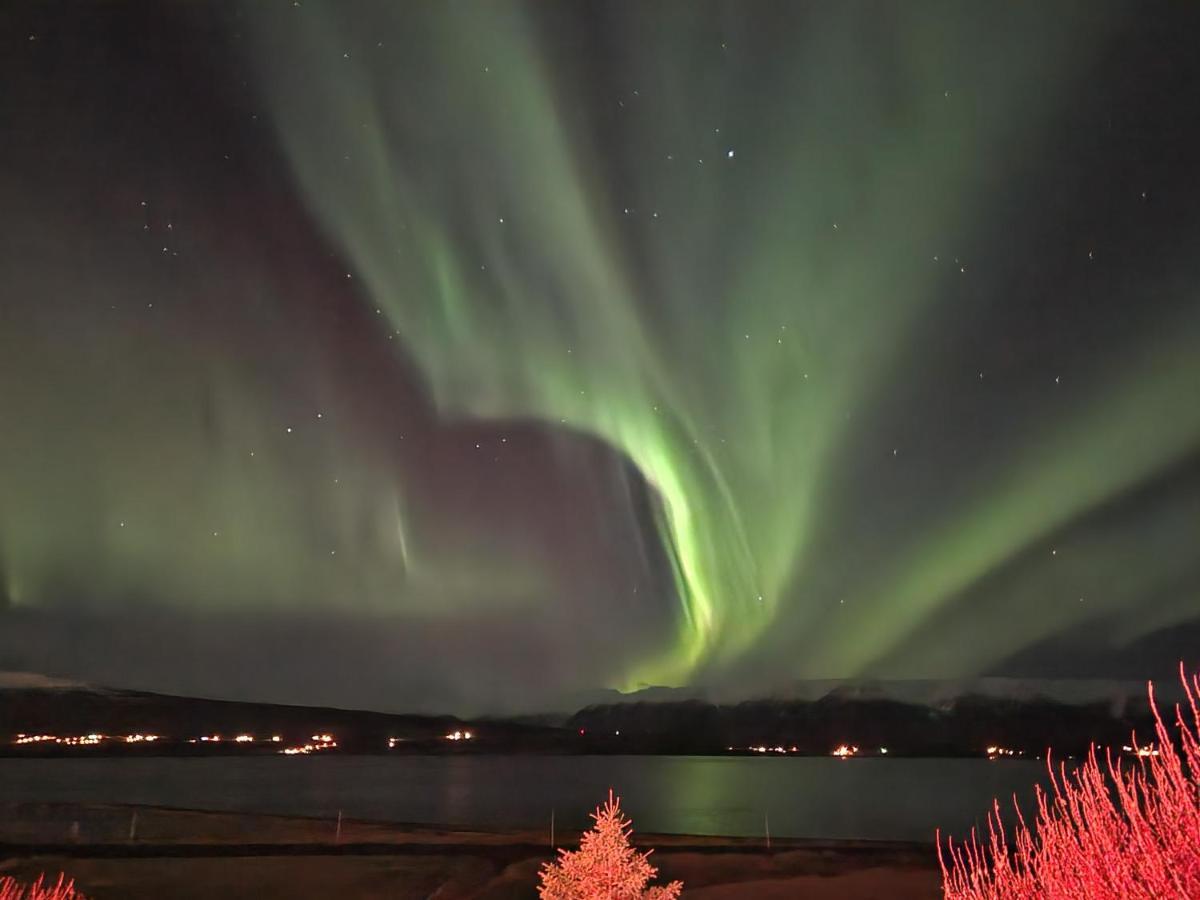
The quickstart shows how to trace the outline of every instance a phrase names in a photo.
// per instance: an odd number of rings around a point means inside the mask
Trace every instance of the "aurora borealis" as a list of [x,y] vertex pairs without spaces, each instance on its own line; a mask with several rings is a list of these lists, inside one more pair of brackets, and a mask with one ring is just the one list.
[[531,709],[592,688],[693,684],[749,693],[800,678],[1146,674],[1192,652],[1200,610],[1200,266],[1195,254],[1200,63],[1185,49],[1194,14],[1114,4],[717,4],[283,3],[228,5],[25,4],[3,12],[6,140],[0,186],[7,236],[0,250],[0,666],[164,690],[393,708]]

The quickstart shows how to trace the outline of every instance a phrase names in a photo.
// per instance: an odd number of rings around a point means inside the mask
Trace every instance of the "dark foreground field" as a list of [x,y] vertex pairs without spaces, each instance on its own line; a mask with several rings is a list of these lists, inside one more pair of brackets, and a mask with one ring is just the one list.
[[[5,809],[0,832],[0,873],[23,878],[63,869],[95,900],[137,900],[286,897],[290,900],[417,900],[536,898],[537,869],[550,856],[549,837],[545,832],[473,832],[343,821],[339,838],[334,821],[136,808],[108,806],[24,805]],[[941,895],[932,848],[901,844],[774,842],[770,850],[757,840],[675,836],[636,835],[638,845],[657,848],[652,859],[659,867],[661,880],[683,879],[686,897],[702,900],[743,897],[818,900],[933,900]],[[558,835],[560,846],[576,847],[578,834]]]

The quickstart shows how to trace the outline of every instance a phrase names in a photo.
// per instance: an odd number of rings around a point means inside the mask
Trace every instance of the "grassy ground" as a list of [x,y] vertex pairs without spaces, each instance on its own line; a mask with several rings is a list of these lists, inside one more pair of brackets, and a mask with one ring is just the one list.
[[[0,873],[26,878],[41,872],[66,871],[94,900],[138,900],[287,897],[291,900],[408,900],[512,900],[536,897],[537,869],[551,854],[547,835],[533,832],[473,832],[343,821],[339,840],[334,821],[140,808],[118,807],[45,805],[0,809]],[[656,848],[652,858],[663,880],[678,878],[685,882],[684,896],[696,900],[803,898],[810,900],[933,900],[941,896],[933,849],[898,844],[775,842],[769,851],[756,840],[703,837],[636,835],[638,845]],[[575,847],[578,834],[559,835],[560,846]]]

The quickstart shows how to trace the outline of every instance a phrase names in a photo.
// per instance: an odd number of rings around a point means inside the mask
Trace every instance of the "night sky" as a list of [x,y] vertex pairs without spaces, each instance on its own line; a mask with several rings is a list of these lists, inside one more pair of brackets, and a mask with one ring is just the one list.
[[5,2],[0,23],[0,666],[168,692],[398,709],[548,709],[587,689],[697,684],[747,696],[803,677],[1164,676],[1200,648],[1200,10],[1188,3],[390,3],[254,0],[240,3]]

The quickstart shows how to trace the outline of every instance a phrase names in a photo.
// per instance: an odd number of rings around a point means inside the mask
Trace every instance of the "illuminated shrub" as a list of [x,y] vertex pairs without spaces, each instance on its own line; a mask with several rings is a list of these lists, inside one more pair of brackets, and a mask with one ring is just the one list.
[[949,840],[944,857],[939,834],[938,847],[946,900],[1058,900],[1066,898],[1085,900],[1193,900],[1200,897],[1200,711],[1200,675],[1189,680],[1181,667],[1180,674],[1190,712],[1176,706],[1177,747],[1155,704],[1152,684],[1148,690],[1156,725],[1156,751],[1142,750],[1134,764],[1124,765],[1108,751],[1102,766],[1093,747],[1086,762],[1070,773],[1050,764],[1051,790],[1037,792],[1037,819],[1033,828],[1027,826],[1018,807],[1014,845],[1008,846],[997,802],[988,818],[988,841],[980,843],[973,832],[968,843],[955,847]]
[[40,876],[33,884],[24,884],[8,877],[0,876],[0,900],[86,900],[83,894],[75,890],[73,881],[67,879],[61,873],[54,885],[47,885],[44,880],[45,876]]
[[544,900],[673,900],[679,896],[683,883],[676,881],[664,886],[647,887],[648,882],[657,875],[657,869],[648,862],[650,851],[639,853],[630,846],[628,839],[633,827],[620,811],[619,803],[610,789],[607,803],[591,814],[596,823],[591,830],[583,834],[579,851],[559,850],[559,860],[544,864],[540,873],[541,883],[538,894]]

